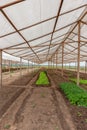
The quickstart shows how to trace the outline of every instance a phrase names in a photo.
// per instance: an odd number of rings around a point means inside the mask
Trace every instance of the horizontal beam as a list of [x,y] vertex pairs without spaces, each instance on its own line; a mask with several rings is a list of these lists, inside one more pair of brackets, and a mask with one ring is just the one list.
[[12,6],[19,3],[26,1],[24,0],[16,0],[16,1],[6,4],[2,6],[0,6],[0,10],[1,10],[10,6]]

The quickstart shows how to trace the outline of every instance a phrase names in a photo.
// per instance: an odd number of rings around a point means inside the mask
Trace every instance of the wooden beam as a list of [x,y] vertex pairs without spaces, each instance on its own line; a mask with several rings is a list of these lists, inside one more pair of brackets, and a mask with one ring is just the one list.
[[[56,18],[58,16],[53,16],[55,17],[52,17],[48,19],[42,21],[29,26],[23,28],[18,30],[19,32],[24,30],[29,29],[40,24],[44,23]],[[17,33],[17,31],[13,31],[13,32],[0,36],[0,38],[2,38],[12,34]]]
[[0,50],[0,89],[2,86],[2,50]]
[[2,6],[0,6],[0,10],[6,8],[10,6],[12,6],[19,3],[26,1],[24,0],[16,0],[16,1],[6,4]]
[[[17,31],[22,31],[29,28],[36,26],[40,24],[48,21],[53,19],[57,17],[58,16],[53,16],[55,17],[52,17],[48,19],[46,19],[40,22],[34,24],[26,27],[19,30]],[[60,14],[59,16],[66,15],[64,14],[70,13],[74,11],[84,7],[87,6],[87,4],[80,6],[74,9],[68,11]],[[10,35],[16,33],[16,31],[13,31],[13,32],[0,36],[0,38]],[[21,2],[24,0],[21,1],[21,0],[18,1]],[[18,2],[17,0],[16,4]],[[2,7],[1,7],[2,9],[4,8]],[[14,3],[15,5],[15,2]],[[13,4],[12,3],[12,5],[13,5]]]
[[79,85],[80,72],[80,22],[78,22],[78,50],[77,63],[77,85]]
[[71,10],[67,11],[63,13],[60,13],[60,16],[70,13],[79,9],[85,7],[87,7],[87,4],[85,4],[83,5],[78,7]]
[[87,22],[81,21],[81,23],[85,24],[86,26],[87,24]]
[[53,30],[51,37],[50,43],[47,56],[49,55],[50,47],[52,41],[53,35],[55,31],[58,20],[60,13],[63,3],[63,0],[60,1],[60,6],[59,6],[57,15],[56,19]]
[[57,70],[57,65],[58,55],[56,52],[56,68]]
[[[71,30],[69,34],[66,36],[62,42],[65,42],[68,37],[69,37],[72,32],[73,34],[73,30],[77,27],[79,21],[80,21],[84,18],[87,13],[86,8],[85,9],[78,19],[75,25]],[[52,58],[52,56],[56,53],[57,49],[58,51],[59,49],[61,45],[60,45],[52,55],[50,58]]]
[[63,70],[64,58],[64,43],[62,43],[62,73],[61,73],[63,77]]
[[85,75],[87,71],[87,61],[85,61]]
[[6,13],[2,10],[1,11],[2,13],[11,25],[16,31],[20,36],[26,43],[28,46],[37,57],[39,60],[40,61],[39,57],[38,56],[34,51],[30,45],[22,34],[18,31],[16,27],[13,23],[9,18]]
[[22,58],[20,58],[20,79],[22,76]]

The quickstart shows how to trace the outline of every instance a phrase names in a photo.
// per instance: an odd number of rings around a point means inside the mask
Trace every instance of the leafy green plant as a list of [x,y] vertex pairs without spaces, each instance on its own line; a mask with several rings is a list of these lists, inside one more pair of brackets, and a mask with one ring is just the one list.
[[[85,84],[86,85],[87,84],[87,80],[81,79],[80,80],[80,84]],[[76,83],[77,81],[77,79],[75,78],[70,78],[70,80]]]
[[60,86],[61,88],[64,92],[66,96],[69,100],[71,104],[75,104],[75,105],[87,107],[87,91],[81,88],[74,83],[68,82],[64,83],[63,82]]
[[43,72],[45,71],[41,72],[37,81],[36,80],[36,85],[49,85],[49,81],[45,72]]

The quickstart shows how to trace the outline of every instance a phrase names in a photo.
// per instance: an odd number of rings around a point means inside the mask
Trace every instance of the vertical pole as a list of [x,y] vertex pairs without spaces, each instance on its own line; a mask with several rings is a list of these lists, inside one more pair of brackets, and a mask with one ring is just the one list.
[[0,50],[0,89],[2,86],[2,50]]
[[49,67],[49,60],[48,62],[48,69]]
[[10,78],[12,75],[12,70],[13,72],[12,68],[13,70],[12,65],[12,60],[10,60]]
[[79,85],[79,81],[80,73],[79,74],[80,68],[80,22],[78,22],[78,51],[77,64],[77,85]]
[[18,63],[16,61],[17,70],[18,72]]
[[55,56],[56,56],[56,71],[57,69],[57,52]]
[[29,59],[28,61],[28,73],[29,71]]
[[53,69],[54,67],[54,56],[53,58]]
[[76,61],[75,63],[75,72],[76,70]]
[[52,58],[53,65],[53,69],[54,67],[54,60]]
[[87,70],[87,61],[85,61],[85,74]]
[[22,58],[20,58],[20,77],[22,77]]
[[10,62],[12,61],[8,60],[9,64],[8,63],[9,70],[9,74],[11,78],[11,76],[10,65],[11,63]]
[[70,68],[70,62],[69,64],[69,70]]
[[64,56],[64,43],[62,43],[62,77],[63,75],[63,68]]
[[51,70],[53,66],[52,63],[52,58],[51,60]]
[[33,61],[32,63],[32,73],[33,71]]

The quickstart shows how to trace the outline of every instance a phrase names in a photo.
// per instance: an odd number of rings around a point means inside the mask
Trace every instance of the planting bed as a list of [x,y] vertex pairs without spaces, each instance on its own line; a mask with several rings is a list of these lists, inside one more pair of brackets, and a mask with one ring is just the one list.
[[36,82],[35,80],[35,85],[41,87],[39,86],[43,87],[42,86],[44,87],[52,85],[50,83],[50,81],[47,75],[46,71],[41,71],[38,76]]
[[66,82],[62,83],[61,82],[60,87],[65,94],[68,99],[69,99],[70,103],[78,106],[82,106],[87,108],[87,91],[81,88],[74,83],[68,82],[64,83]]
[[[62,78],[60,74],[61,72],[61,70],[48,70],[49,75],[51,76],[55,83],[58,91],[60,91],[68,107],[73,119],[74,123],[76,126],[77,130],[87,130],[87,108],[83,107],[79,107],[75,105],[71,105],[67,98],[66,97],[64,93],[60,88],[60,84],[64,82],[66,82],[65,78],[66,77],[69,77],[68,78],[68,82],[69,80],[70,74],[71,76],[72,77],[76,77],[76,72],[68,71],[65,70],[64,72],[65,77],[64,78],[63,76]],[[87,78],[86,75],[81,73],[80,75],[86,79]]]

